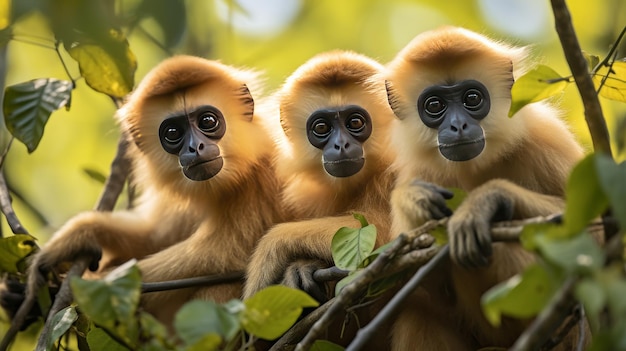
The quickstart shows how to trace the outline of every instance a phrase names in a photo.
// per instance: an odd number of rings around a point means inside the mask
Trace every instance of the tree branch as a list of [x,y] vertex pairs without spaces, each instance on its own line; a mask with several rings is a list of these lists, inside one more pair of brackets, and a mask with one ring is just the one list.
[[[392,245],[367,267],[333,299],[333,303],[321,317],[313,325],[309,324],[302,327],[309,330],[308,334],[303,338],[295,350],[307,350],[312,346],[313,342],[321,337],[332,321],[336,319],[338,315],[347,309],[357,297],[361,296],[371,282],[408,269],[415,269],[421,267],[418,271],[415,286],[419,283],[421,276],[426,274],[435,267],[438,260],[446,256],[440,252],[446,247],[432,246],[434,239],[427,233],[439,226],[445,226],[448,219],[446,218],[441,220],[428,222],[422,226],[399,236]],[[532,224],[558,222],[560,215],[552,215],[550,216],[540,216],[522,220],[509,221],[496,223],[492,226],[491,234],[493,242],[506,242],[519,241],[519,236],[526,225]],[[393,312],[380,312],[375,323],[382,323],[387,319],[391,318],[394,310],[401,306],[405,296],[393,298],[383,310],[392,311]],[[590,231],[602,230],[602,221],[593,221],[588,227]],[[365,340],[360,340],[355,349],[356,350],[366,343],[368,337],[364,336]],[[294,340],[284,340],[286,336],[281,339],[281,344],[292,345]],[[375,330],[377,326],[368,327],[368,330]],[[406,289],[412,290],[416,287],[412,286]],[[368,335],[367,331],[359,334]],[[437,255],[436,261],[431,259]]]
[[601,107],[593,81],[589,73],[589,68],[584,57],[573,26],[570,13],[564,0],[551,0],[552,8],[555,20],[555,27],[560,39],[564,54],[573,76],[581,97],[585,111],[585,117],[595,150],[606,154],[610,156],[612,155],[608,131]]
[[217,275],[203,276],[169,281],[145,283],[142,283],[142,293],[147,293],[186,288],[202,286],[206,286],[243,281],[245,277],[245,272],[241,271],[237,271],[233,272]]
[[4,172],[2,167],[0,167],[0,204],[2,213],[4,214],[11,229],[14,234],[28,234],[28,232],[24,226],[20,222],[12,206],[12,201],[10,196],[8,187],[4,176]]
[[509,350],[516,351],[537,350],[548,341],[550,337],[558,328],[562,324],[566,317],[570,315],[573,307],[576,303],[572,295],[572,291],[575,286],[577,279],[573,277],[569,277],[564,283],[553,297],[550,302],[540,313]]
[[355,339],[351,342],[346,351],[356,351],[364,349],[372,336],[375,335],[375,330],[380,330],[385,323],[399,311],[404,304],[404,300],[421,284],[425,276],[429,273],[444,259],[449,255],[449,247],[446,245],[437,249],[437,254],[419,269],[413,276],[393,297],[389,302],[376,316],[369,324],[359,330]]
[[111,211],[113,210],[130,172],[131,164],[129,157],[127,155],[127,151],[129,144],[129,139],[127,133],[121,133],[118,144],[117,152],[112,162],[110,175],[108,176],[104,186],[103,192],[97,202],[96,209],[98,211]]

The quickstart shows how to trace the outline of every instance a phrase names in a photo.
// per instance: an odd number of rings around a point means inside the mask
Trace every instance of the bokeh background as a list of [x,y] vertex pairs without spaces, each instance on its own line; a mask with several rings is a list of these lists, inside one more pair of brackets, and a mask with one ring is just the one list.
[[[313,0],[184,0],[185,13],[171,15],[171,21],[185,21],[185,30],[172,37],[153,18],[144,18],[129,35],[130,46],[138,61],[137,82],[158,62],[173,53],[187,53],[220,60],[228,64],[259,69],[266,73],[268,93],[276,89],[291,72],[310,57],[320,52],[338,48],[358,51],[386,63],[418,33],[443,25],[458,25],[519,45],[531,45],[534,59],[553,68],[563,76],[570,74],[554,29],[549,0]],[[15,141],[8,155],[4,166],[7,179],[14,192],[14,208],[27,229],[42,242],[67,219],[76,213],[93,208],[103,184],[87,175],[86,168],[106,175],[115,152],[119,133],[113,118],[115,107],[110,98],[89,88],[83,80],[78,80],[69,112],[63,109],[53,113],[46,127],[42,141],[35,152],[28,154],[25,146]],[[45,41],[51,46],[53,37],[41,16],[36,13],[20,19],[13,30],[16,38],[8,43],[6,86],[41,77],[68,78],[54,50],[30,43]],[[626,0],[570,0],[568,4],[581,45],[588,52],[603,57],[626,23]],[[564,114],[581,142],[590,151],[591,146],[576,85],[571,84],[563,95],[556,98],[562,102]],[[618,121],[626,118],[626,104],[601,99],[609,128],[613,132]],[[79,77],[78,66],[67,54],[62,53],[73,77]],[[117,0],[118,9],[136,6],[141,1]],[[168,41],[177,43],[165,51],[159,44]],[[622,44],[619,57],[626,57],[626,44]],[[5,234],[11,232],[3,219],[2,229]],[[39,211],[38,216],[27,204]]]

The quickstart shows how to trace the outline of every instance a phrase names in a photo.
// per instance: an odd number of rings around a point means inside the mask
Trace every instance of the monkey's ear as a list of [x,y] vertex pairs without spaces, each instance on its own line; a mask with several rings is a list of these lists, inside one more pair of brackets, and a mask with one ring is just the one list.
[[244,83],[240,89],[240,100],[245,109],[244,114],[248,119],[248,121],[251,121],[253,117],[254,113],[254,100],[246,84],[245,85]]
[[391,82],[387,80],[385,80],[385,84],[388,102],[396,117],[400,118],[398,119],[404,119],[401,115],[401,104],[398,96]]

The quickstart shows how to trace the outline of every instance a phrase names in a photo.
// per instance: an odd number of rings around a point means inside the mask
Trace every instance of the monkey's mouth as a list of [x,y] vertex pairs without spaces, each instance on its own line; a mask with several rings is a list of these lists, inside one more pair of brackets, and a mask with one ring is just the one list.
[[363,166],[365,161],[364,157],[357,157],[359,158],[354,158],[335,160],[328,160],[324,159],[323,162],[325,171],[330,175],[336,177],[348,177],[353,175],[357,173],[361,170]]
[[458,162],[471,160],[481,154],[484,149],[485,145],[485,141],[484,136],[476,139],[456,142],[456,143],[447,144],[439,143],[439,150],[443,157],[449,160]]
[[213,177],[219,173],[223,166],[223,158],[220,156],[215,157],[215,158],[208,160],[199,159],[194,161],[187,165],[183,166],[183,172],[186,177],[191,180],[198,181],[202,181],[207,180]]

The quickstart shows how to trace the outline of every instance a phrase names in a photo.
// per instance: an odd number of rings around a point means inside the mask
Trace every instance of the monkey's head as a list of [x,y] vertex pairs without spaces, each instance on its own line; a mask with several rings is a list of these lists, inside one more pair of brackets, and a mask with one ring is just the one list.
[[489,164],[491,160],[507,149],[501,144],[514,143],[517,136],[522,135],[517,128],[524,128],[522,120],[507,116],[511,101],[511,89],[514,79],[513,69],[525,57],[524,49],[510,47],[468,30],[454,27],[446,27],[417,35],[388,65],[386,84],[389,103],[398,119],[391,138],[411,142],[410,148],[406,143],[399,147],[412,152],[423,163],[436,162],[444,167],[450,160],[454,163]]
[[254,83],[254,73],[241,71],[217,62],[190,56],[177,56],[164,61],[149,72],[118,113],[122,125],[129,132],[141,155],[137,160],[150,170],[150,177],[156,177],[164,186],[181,183],[198,188],[189,182],[219,183],[223,186],[237,180],[239,175],[246,172],[249,164],[253,163],[264,153],[271,149],[269,137],[255,125],[261,123],[255,119],[254,101],[248,87],[248,83]]
[[381,80],[375,80],[374,76],[380,74],[383,67],[377,62],[362,55],[345,51],[332,51],[315,56],[300,67],[288,78],[278,94],[280,113],[280,120],[286,141],[283,145],[290,155],[294,155],[289,166],[291,171],[302,172],[321,178],[348,178],[352,181],[360,177],[367,177],[370,169],[374,169],[382,162],[386,162],[385,140],[387,127],[393,119],[393,115],[386,102],[384,87]]

